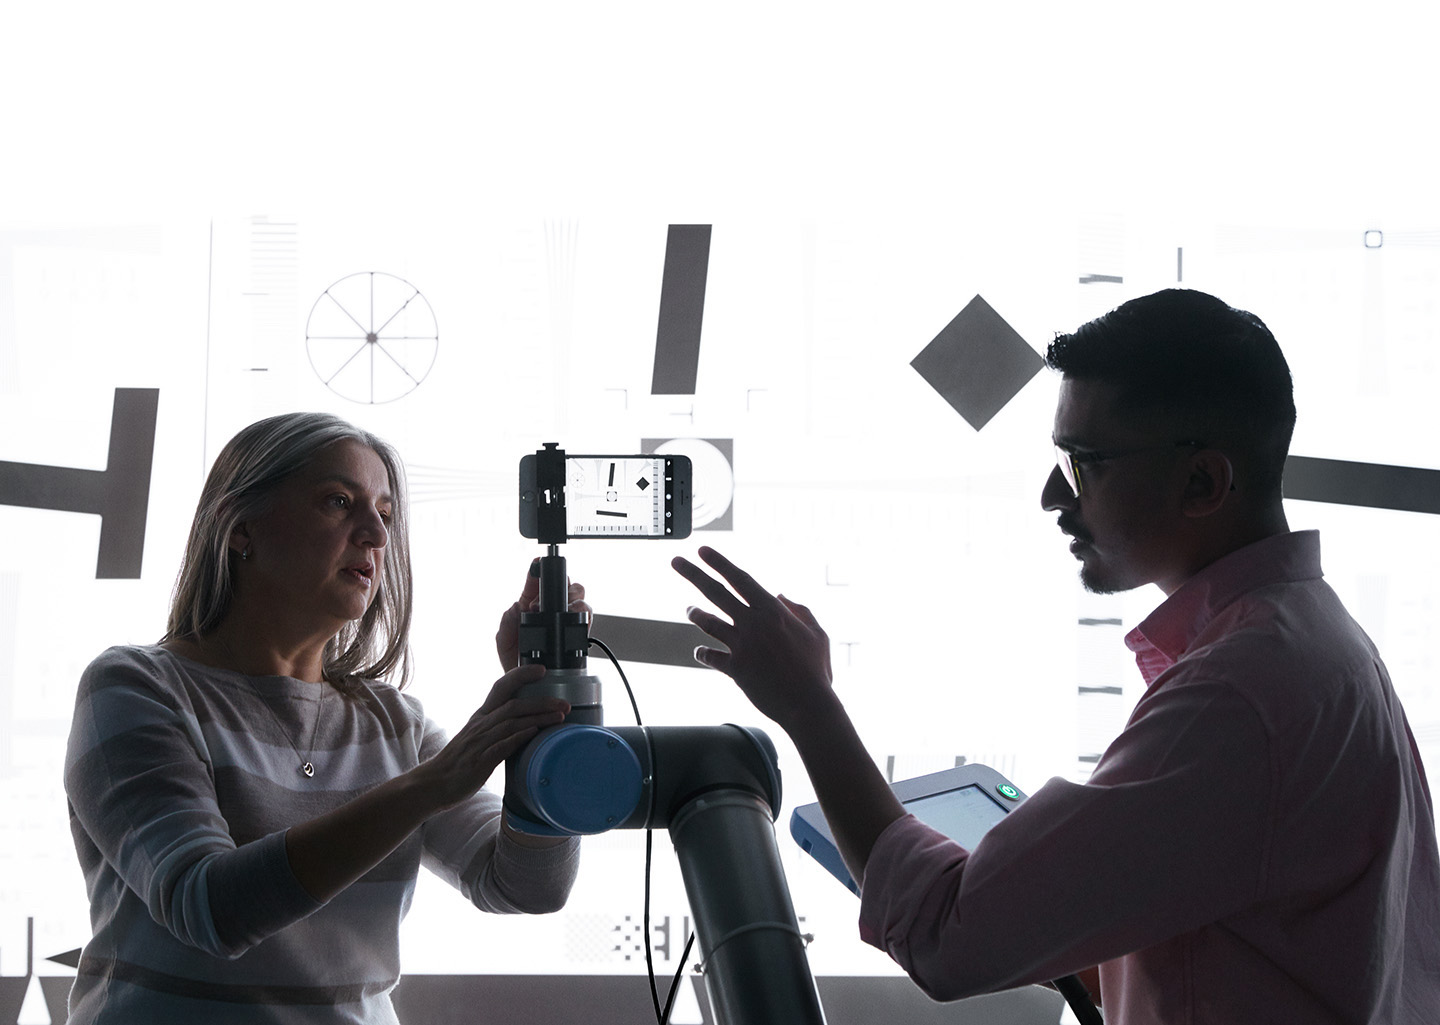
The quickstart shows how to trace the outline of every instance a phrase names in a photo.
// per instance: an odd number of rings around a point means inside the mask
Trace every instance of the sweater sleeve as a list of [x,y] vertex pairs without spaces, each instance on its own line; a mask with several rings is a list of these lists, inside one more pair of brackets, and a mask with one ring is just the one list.
[[[580,838],[574,836],[557,845],[540,848],[525,847],[508,838],[501,828],[502,803],[499,796],[484,788],[467,801],[430,818],[423,828],[423,864],[439,877],[458,889],[480,910],[495,913],[550,913],[563,908],[578,872]],[[445,734],[432,722],[426,719],[422,758],[432,757],[446,742]]]
[[66,757],[65,784],[75,836],[92,902],[105,900],[103,878],[106,865],[144,902],[152,918],[181,942],[217,957],[236,958],[262,939],[320,908],[295,879],[284,850],[284,833],[275,833],[237,847],[218,805],[211,761],[196,713],[185,694],[160,669],[130,649],[111,649],[95,660],[82,676]]

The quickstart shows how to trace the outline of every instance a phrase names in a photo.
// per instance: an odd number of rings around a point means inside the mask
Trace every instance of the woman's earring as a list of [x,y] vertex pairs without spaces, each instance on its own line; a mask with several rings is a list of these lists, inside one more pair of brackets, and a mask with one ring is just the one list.
[[248,546],[244,549],[243,549],[240,555],[242,561],[248,561],[250,553],[250,547]]

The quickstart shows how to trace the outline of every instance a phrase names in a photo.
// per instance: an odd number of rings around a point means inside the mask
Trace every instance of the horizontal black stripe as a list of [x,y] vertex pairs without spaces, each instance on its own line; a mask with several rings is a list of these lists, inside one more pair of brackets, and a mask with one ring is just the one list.
[[1284,469],[1284,498],[1433,514],[1440,514],[1440,470],[1297,456],[1289,456]]
[[351,1003],[388,992],[398,982],[398,977],[387,981],[331,986],[242,985],[181,977],[157,971],[124,961],[85,955],[77,967],[77,975],[113,979],[156,991],[187,998],[241,1004],[274,1005],[310,1005],[321,1006]]

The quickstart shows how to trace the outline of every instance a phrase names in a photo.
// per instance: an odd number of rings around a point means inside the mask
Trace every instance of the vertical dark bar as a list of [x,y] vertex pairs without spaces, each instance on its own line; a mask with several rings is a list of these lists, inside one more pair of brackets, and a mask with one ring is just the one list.
[[663,275],[652,381],[652,394],[694,395],[696,387],[712,225],[673,225],[669,226]]
[[157,419],[159,389],[116,388],[114,397],[96,575],[98,579],[139,579],[141,575]]

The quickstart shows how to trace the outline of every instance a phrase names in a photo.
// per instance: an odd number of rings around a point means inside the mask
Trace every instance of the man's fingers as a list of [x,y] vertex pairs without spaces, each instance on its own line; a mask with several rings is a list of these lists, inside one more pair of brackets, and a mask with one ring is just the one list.
[[741,569],[717,551],[708,547],[701,547],[698,551],[700,558],[717,571],[735,590],[742,598],[752,606],[767,601],[773,601],[772,595],[747,572]]
[[747,609],[746,605],[732,592],[720,582],[692,563],[682,557],[676,557],[672,562],[672,566],[679,574],[690,582],[709,600],[733,619]]
[[736,631],[734,626],[717,616],[702,609],[692,607],[687,610],[687,618],[703,631],[727,646],[733,648]]
[[704,646],[699,646],[694,651],[693,656],[697,662],[705,666],[728,674],[731,657],[729,653],[721,650]]

